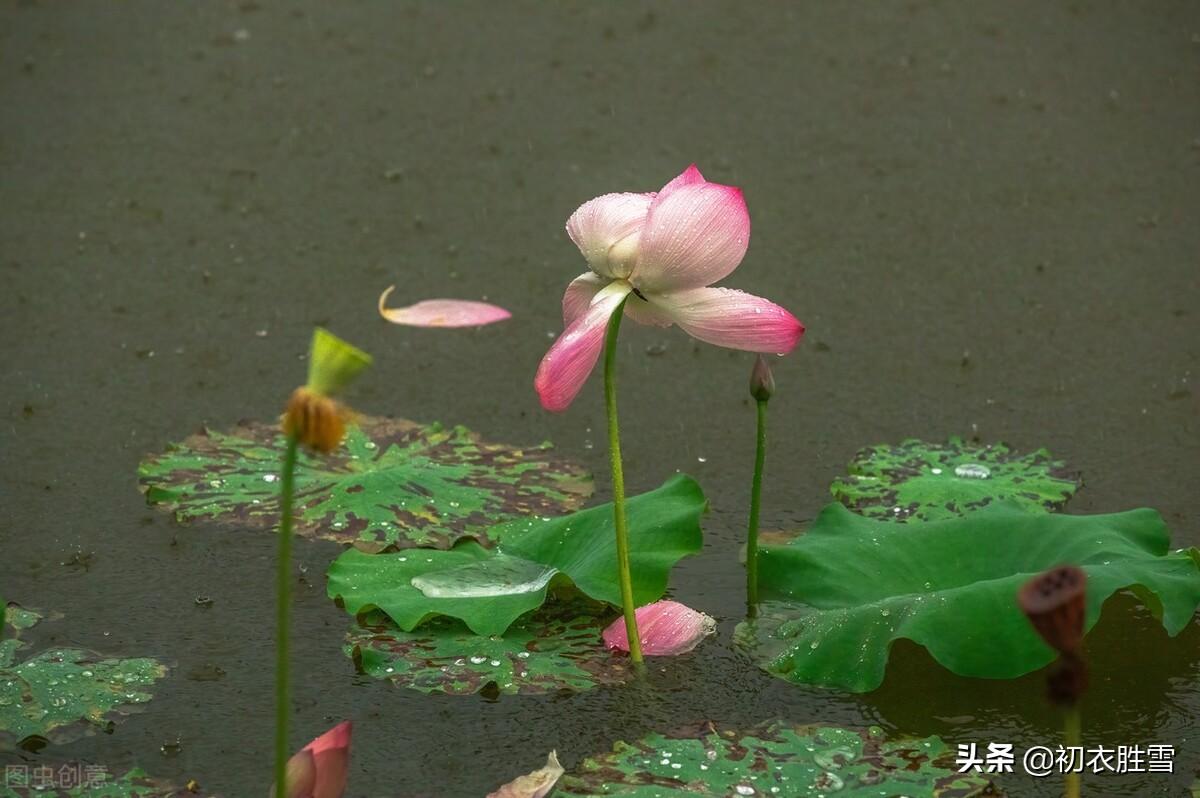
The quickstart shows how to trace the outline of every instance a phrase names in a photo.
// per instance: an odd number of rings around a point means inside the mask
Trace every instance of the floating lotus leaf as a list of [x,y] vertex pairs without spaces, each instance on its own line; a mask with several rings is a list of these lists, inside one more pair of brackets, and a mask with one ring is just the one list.
[[439,617],[410,633],[401,630],[380,612],[371,613],[348,634],[346,650],[363,672],[424,693],[473,694],[490,686],[499,693],[537,694],[560,691],[585,691],[598,685],[624,683],[629,673],[629,659],[613,655],[602,643],[601,631],[613,614],[602,605],[576,600],[556,601],[518,620],[501,636],[475,636],[461,622]]
[[[109,659],[88,651],[68,648],[50,649],[18,662],[17,654],[26,644],[16,637],[0,640],[0,743],[18,742],[34,734],[56,742],[65,742],[104,726],[152,698],[146,689],[166,673],[166,668],[151,658]],[[25,630],[35,625],[43,616],[36,612],[10,605],[6,614],[10,628]]]
[[[352,615],[380,608],[403,630],[410,631],[433,616],[445,616],[463,621],[477,635],[500,635],[521,615],[543,605],[551,580],[569,581],[594,600],[620,605],[611,503],[556,518],[528,518],[491,529],[488,535],[499,543],[493,551],[468,541],[449,551],[409,550],[383,554],[369,554],[351,548],[336,559],[328,571],[328,595],[341,601]],[[699,522],[707,502],[697,482],[680,474],[656,490],[630,498],[626,504],[630,530],[630,561],[636,605],[657,601],[665,591],[670,570],[681,557],[699,551],[703,542]]]
[[627,796],[631,798],[665,798],[677,794],[737,798],[745,796],[800,798],[835,794],[841,798],[877,798],[881,796],[928,796],[964,798],[999,795],[990,781],[975,773],[958,774],[954,751],[937,737],[888,741],[878,727],[860,732],[834,727],[796,726],[777,721],[743,735],[708,727],[688,737],[651,734],[634,744],[618,742],[611,753],[589,758],[561,780],[554,796]]
[[14,634],[18,634],[22,631],[31,628],[43,619],[43,615],[36,611],[21,607],[15,604],[11,604],[7,606],[4,618],[5,624],[11,628]]
[[1016,605],[1017,588],[1037,573],[1060,564],[1076,564],[1088,573],[1086,630],[1097,623],[1103,602],[1115,592],[1132,588],[1173,637],[1189,623],[1200,601],[1200,553],[1195,548],[1168,553],[1169,536],[1160,515],[1149,508],[1108,515],[1033,514],[1011,502],[1000,502],[964,516],[941,521],[901,525],[862,517],[833,502],[822,511],[807,533],[788,544],[760,548],[760,591],[771,601],[757,620],[742,623],[736,637],[767,671],[790,681],[864,692],[881,685],[892,641],[905,637],[925,647],[936,661],[961,676],[1012,679],[1048,664],[1055,657]]
[[163,781],[151,778],[138,767],[116,778],[106,766],[76,762],[56,763],[41,762],[36,764],[9,766],[5,773],[5,783],[0,783],[0,798],[30,798],[34,796],[49,798],[202,798],[206,793],[179,787]]
[[953,436],[945,445],[909,439],[897,446],[881,445],[861,449],[848,466],[848,476],[834,481],[831,486],[833,496],[855,512],[868,517],[897,521],[916,520],[936,520],[958,516],[1000,500],[1007,500],[1027,510],[1035,512],[1060,509],[1083,483],[1080,476],[1067,470],[1064,462],[1053,459],[1045,448],[1021,456],[1003,444],[979,445],[965,443]]
[[[447,548],[466,536],[485,542],[488,528],[514,518],[552,516],[577,508],[592,491],[592,481],[582,467],[551,454],[550,445],[517,447],[487,443],[463,427],[422,426],[407,420],[363,417],[349,429],[344,447],[330,456],[299,455],[296,474],[296,534],[367,545],[374,548],[424,546]],[[270,530],[278,523],[279,474],[285,441],[275,424],[248,423],[227,434],[207,430],[142,462],[138,472],[149,502],[169,507],[180,520],[210,518]]]

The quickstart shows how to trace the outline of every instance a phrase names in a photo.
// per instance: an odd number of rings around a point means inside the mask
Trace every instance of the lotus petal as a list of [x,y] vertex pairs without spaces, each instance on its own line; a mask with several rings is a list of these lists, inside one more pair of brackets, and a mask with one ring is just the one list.
[[385,308],[386,299],[396,286],[389,286],[379,297],[378,308],[381,315],[391,323],[420,327],[461,328],[481,326],[505,320],[511,317],[511,313],[503,308],[485,302],[449,299],[428,299],[403,308]]
[[546,765],[541,769],[519,777],[513,781],[488,794],[487,798],[543,798],[548,795],[564,772],[557,758],[555,751],[551,751],[548,756]]
[[[665,600],[638,608],[635,612],[643,654],[651,656],[674,656],[692,651],[703,638],[715,631],[716,623],[714,619],[675,601]],[[624,617],[615,620],[603,633],[604,642],[611,649],[629,652],[629,644]]]

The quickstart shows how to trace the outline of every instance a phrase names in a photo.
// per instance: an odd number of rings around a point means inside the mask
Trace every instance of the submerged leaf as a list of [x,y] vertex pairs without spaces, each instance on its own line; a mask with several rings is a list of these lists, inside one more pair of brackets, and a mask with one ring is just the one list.
[[9,736],[14,743],[36,734],[56,742],[64,742],[98,728],[150,700],[149,687],[166,674],[166,668],[155,660],[147,658],[109,659],[78,649],[50,649],[20,662],[0,667],[0,739]]
[[[463,427],[422,426],[404,419],[362,418],[348,430],[345,447],[327,457],[299,456],[296,474],[296,534],[383,547],[437,546],[445,549],[466,536],[485,541],[488,528],[514,518],[550,516],[577,508],[592,491],[592,481],[581,466],[550,453],[551,446],[517,447],[487,443]],[[203,432],[141,463],[138,475],[149,502],[171,508],[179,520],[210,518],[262,529],[274,529],[278,519],[279,476],[285,441],[275,426],[252,423],[236,427],[231,433]]]
[[816,798],[830,794],[852,798],[909,795],[967,798],[997,794],[989,781],[976,773],[958,773],[954,750],[937,738],[887,740],[879,728],[857,731],[834,727],[792,726],[779,720],[744,734],[721,732],[710,726],[689,737],[652,734],[635,743],[617,742],[612,752],[587,759],[561,780],[556,796],[629,796],[644,798],[686,795]]
[[[660,601],[636,609],[635,613],[642,653],[648,656],[674,656],[692,651],[705,637],[714,633],[716,629],[715,619],[675,601]],[[605,630],[603,635],[606,645],[612,649],[629,652],[629,638],[623,616],[613,621]]]
[[1108,515],[1033,514],[1006,501],[955,519],[902,526],[864,518],[835,503],[824,508],[807,533],[789,544],[760,549],[760,589],[770,599],[756,620],[741,624],[737,637],[767,671],[791,681],[864,692],[882,684],[891,642],[905,637],[928,649],[934,659],[958,675],[1010,679],[1047,665],[1056,655],[1038,636],[1017,605],[1017,590],[1031,577],[1063,562],[1078,565],[1087,573],[1087,629],[1097,623],[1103,602],[1115,592],[1131,588],[1159,618],[1172,637],[1187,625],[1200,602],[1200,553],[1195,549],[1168,554],[1168,533],[1159,514],[1149,508]]
[[379,297],[378,308],[381,315],[390,322],[407,326],[450,328],[482,326],[511,318],[511,312],[489,303],[467,300],[443,299],[424,300],[410,306],[399,308],[386,308],[386,300],[396,286],[390,286]]
[[546,765],[530,774],[524,775],[488,794],[487,798],[543,798],[548,795],[564,771],[557,758],[556,751],[551,751],[547,757]]
[[436,619],[409,633],[401,630],[379,611],[368,613],[348,635],[346,649],[364,673],[389,680],[398,685],[426,693],[473,694],[491,686],[498,693],[540,694],[564,690],[583,691],[599,685],[623,683],[630,676],[628,659],[615,657],[601,644],[601,626],[611,613],[605,608],[583,600],[556,601],[518,620],[503,635],[483,636],[472,634],[461,622],[446,618]]
[[[429,617],[440,615],[461,619],[473,631],[482,635],[501,634],[516,618],[544,603],[550,581],[544,575],[554,568],[592,599],[620,605],[612,504],[606,504],[557,518],[516,520],[488,531],[499,544],[494,552],[468,542],[449,551],[420,550],[371,555],[352,549],[339,556],[329,568],[328,595],[341,600],[352,615],[379,607],[404,630],[411,630]],[[644,604],[660,598],[666,588],[669,572],[680,558],[700,550],[702,543],[699,519],[707,503],[697,482],[681,474],[654,491],[630,498],[626,504],[630,531],[630,559],[635,601]],[[532,581],[512,582],[514,570],[539,576]],[[415,585],[431,585],[435,587],[432,596]],[[446,585],[458,585],[458,590],[445,590]],[[508,590],[497,589],[508,580]]]
[[1065,463],[1053,459],[1045,448],[1022,456],[1002,444],[977,445],[952,437],[947,444],[935,444],[913,439],[906,440],[897,446],[881,445],[861,449],[848,466],[849,476],[835,480],[830,487],[833,496],[855,512],[868,517],[894,521],[943,519],[957,516],[1000,500],[1007,500],[1031,512],[1060,509],[1071,498],[1082,483],[1078,474],[1067,471]]

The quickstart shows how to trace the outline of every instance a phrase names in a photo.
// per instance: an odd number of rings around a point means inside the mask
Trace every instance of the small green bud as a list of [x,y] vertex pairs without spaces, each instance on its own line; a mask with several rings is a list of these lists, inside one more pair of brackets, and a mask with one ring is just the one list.
[[758,401],[767,401],[773,396],[775,389],[775,383],[773,374],[767,361],[763,355],[758,354],[752,369],[749,385],[751,396]]

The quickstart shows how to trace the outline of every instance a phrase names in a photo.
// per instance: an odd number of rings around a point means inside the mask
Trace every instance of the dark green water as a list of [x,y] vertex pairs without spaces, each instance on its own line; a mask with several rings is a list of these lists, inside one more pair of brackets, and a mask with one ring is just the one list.
[[[274,416],[302,374],[311,325],[323,322],[378,357],[354,402],[362,411],[465,424],[493,439],[522,443],[548,438],[604,474],[601,389],[595,380],[565,416],[544,414],[530,385],[539,359],[560,327],[560,292],[585,266],[562,227],[578,203],[609,190],[653,190],[695,160],[709,179],[744,187],[754,223],[750,254],[728,282],[791,307],[810,329],[804,345],[777,366],[764,526],[804,522],[827,500],[826,486],[861,444],[957,433],[1053,451],[1086,473],[1074,513],[1158,507],[1180,546],[1200,543],[1196,504],[1200,286],[1200,8],[1192,3],[634,4],[247,2],[7,3],[0,11],[0,275],[6,382],[0,438],[0,590],[6,598],[66,614],[37,635],[118,655],[160,655],[175,667],[144,712],[105,734],[47,751],[55,757],[142,766],[228,796],[265,795],[272,728],[272,536],[206,525],[179,526],[143,505],[134,476],[138,459],[199,427]],[[914,646],[898,646],[883,689],[858,697],[799,688],[764,676],[729,650],[729,634],[742,610],[740,545],[753,449],[753,411],[745,397],[749,356],[694,344],[681,333],[624,325],[621,401],[630,490],[650,489],[678,468],[696,476],[711,498],[704,553],[675,572],[674,597],[722,618],[721,637],[653,676],[658,690],[605,689],[566,698],[434,698],[358,678],[339,649],[346,620],[324,596],[322,575],[337,546],[303,543],[297,556],[309,571],[296,603],[296,746],[345,716],[356,719],[351,796],[480,796],[557,748],[567,766],[617,740],[709,719],[734,727],[774,717],[943,735],[949,742],[1056,744],[1059,720],[1042,703],[1041,675],[997,683],[952,678]],[[1171,640],[1130,601],[1110,603],[1090,645],[1094,684],[1084,709],[1088,743],[1177,745],[1175,776],[1089,777],[1088,795],[1181,795],[1200,766],[1200,627]],[[399,298],[485,297],[515,311],[511,322],[479,332],[418,331],[387,326],[373,310],[378,292],[395,281]],[[1008,781],[1014,795],[1055,795],[1058,782]],[[227,671],[222,681],[190,681],[185,674],[210,662]],[[88,570],[62,565],[78,550],[96,555]],[[168,759],[159,747],[178,739],[183,750]]]

